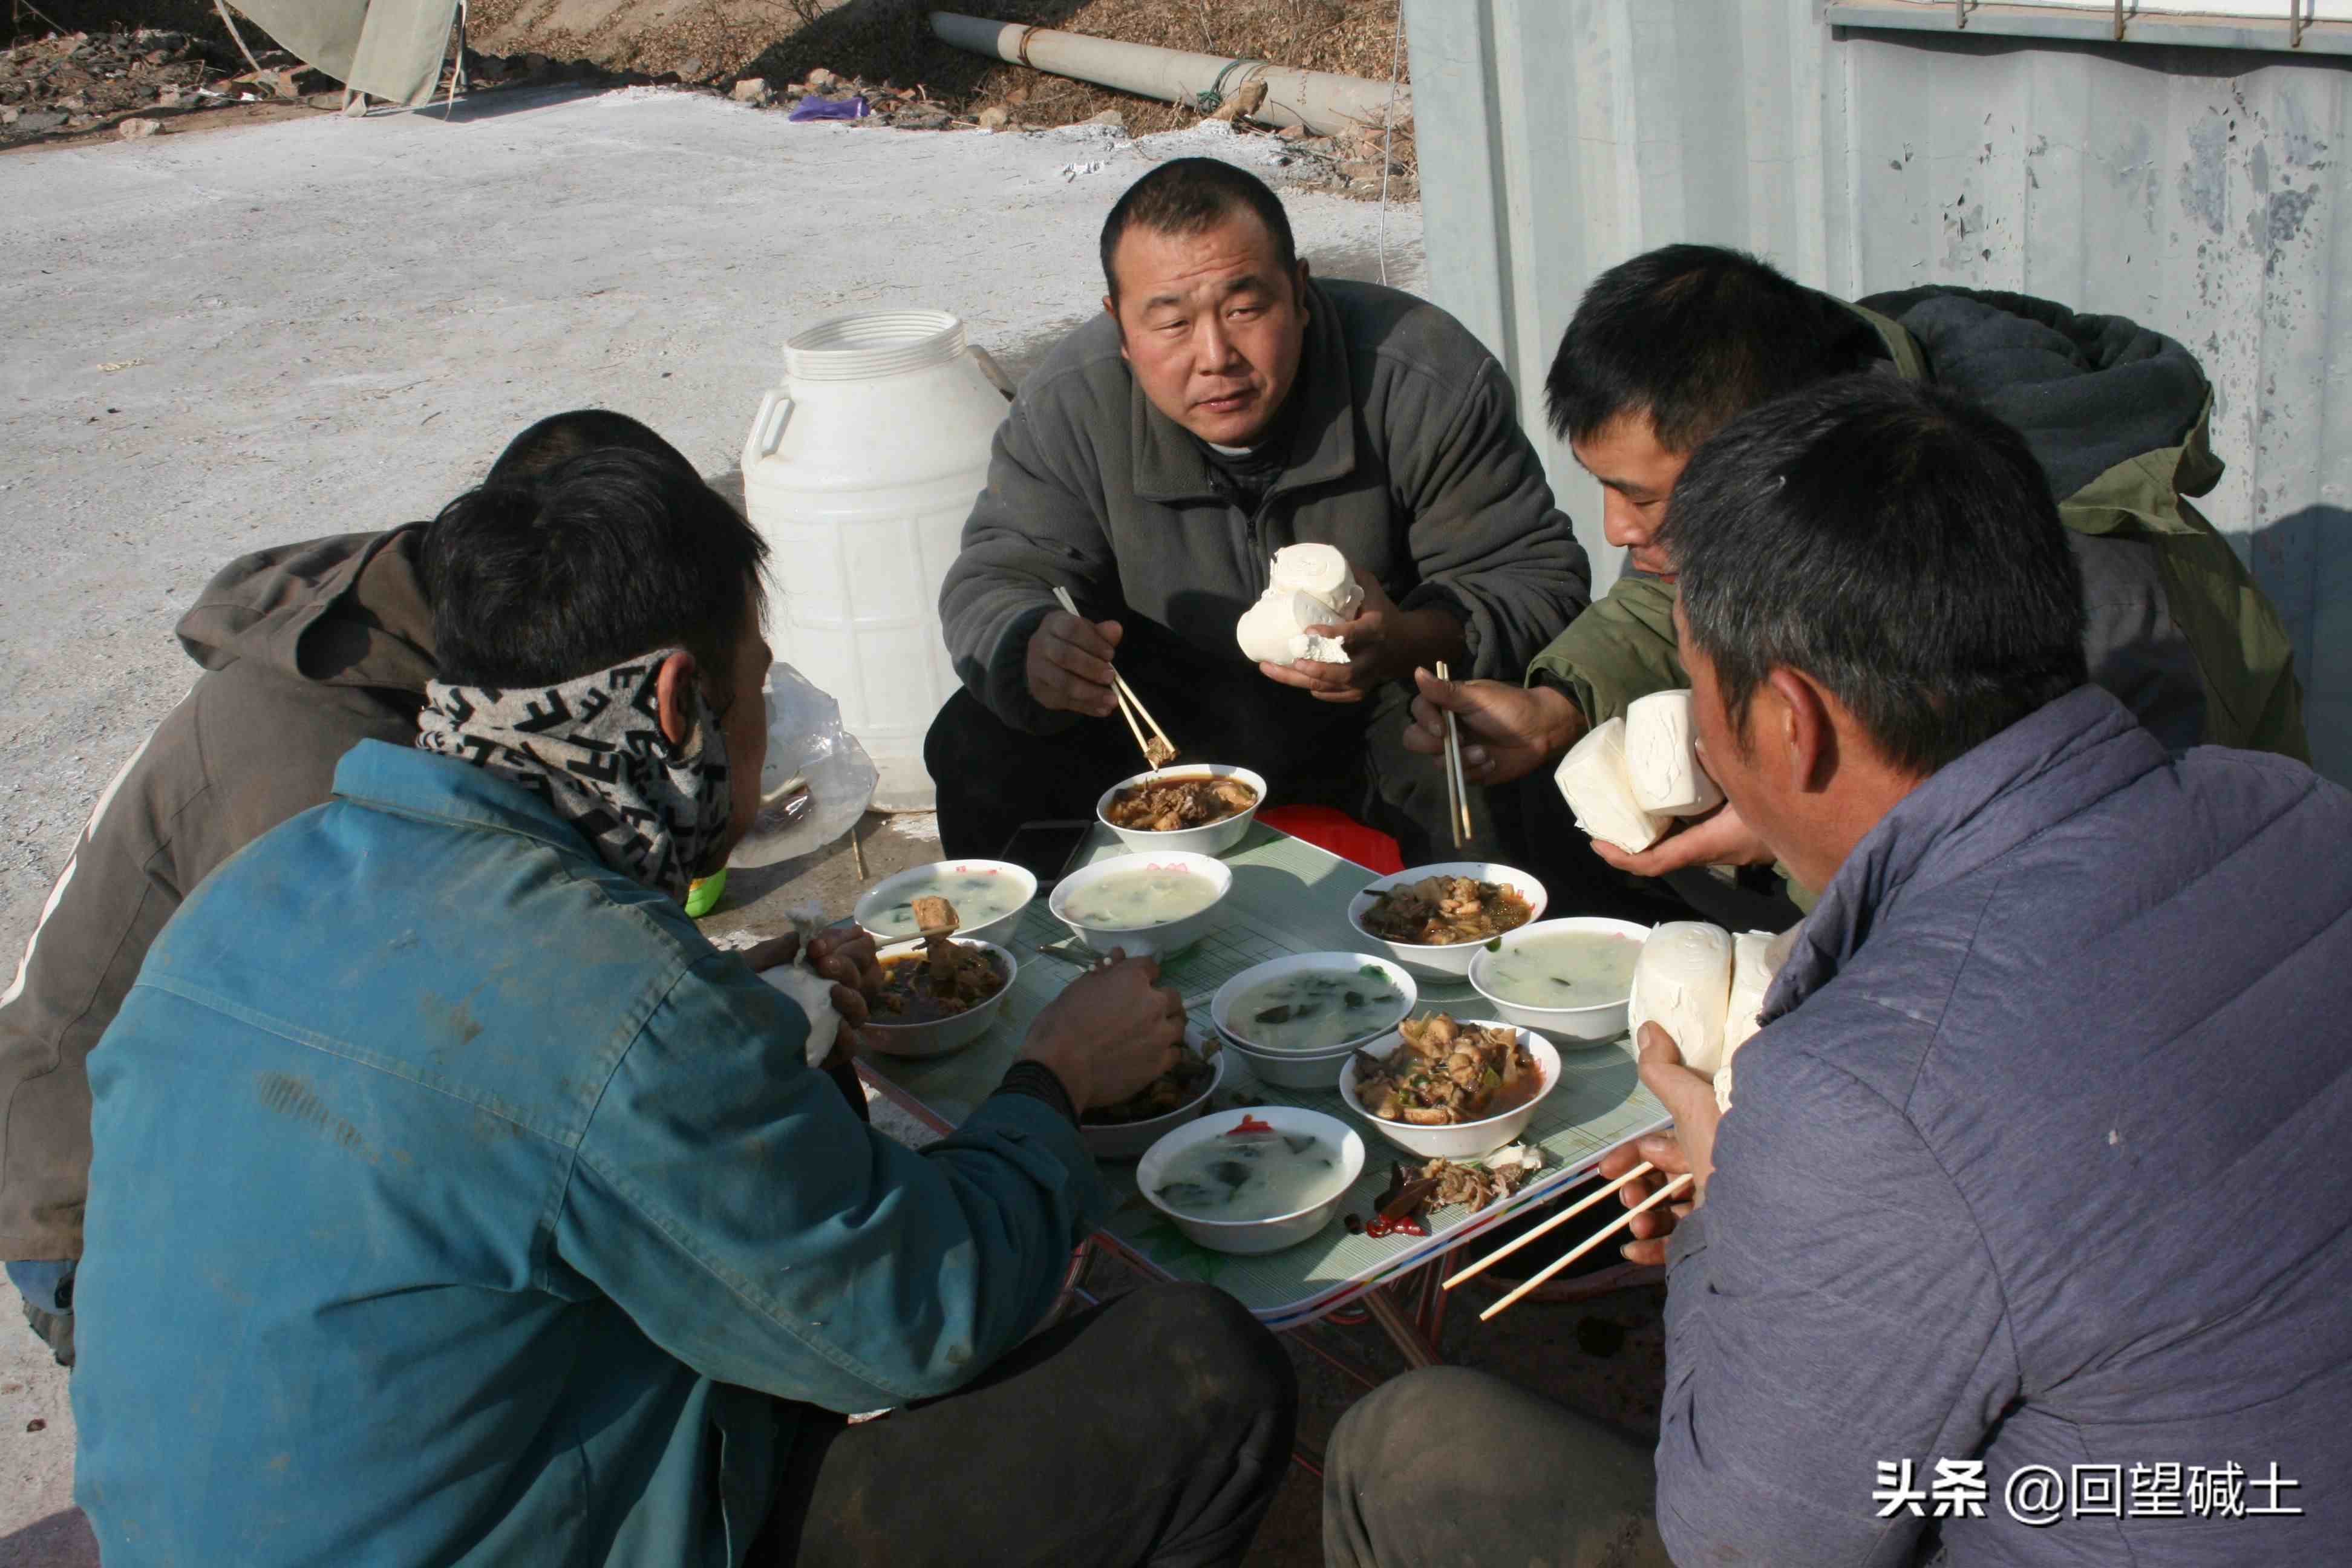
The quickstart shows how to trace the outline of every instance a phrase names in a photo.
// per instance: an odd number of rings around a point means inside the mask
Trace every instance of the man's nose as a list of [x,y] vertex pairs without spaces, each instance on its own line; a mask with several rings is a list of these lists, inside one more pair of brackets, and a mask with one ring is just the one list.
[[1603,519],[1604,537],[1612,546],[1622,548],[1640,548],[1650,544],[1654,531],[1641,510],[1612,491],[1603,489]]
[[1196,352],[1199,368],[1204,372],[1219,372],[1229,368],[1241,358],[1231,336],[1217,315],[1212,313],[1205,316],[1196,335]]

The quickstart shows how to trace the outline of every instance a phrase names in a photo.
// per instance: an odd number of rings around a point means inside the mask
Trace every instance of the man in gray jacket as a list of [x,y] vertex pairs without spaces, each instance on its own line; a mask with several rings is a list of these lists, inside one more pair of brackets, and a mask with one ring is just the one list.
[[[1704,1563],[2136,1563],[2145,1568],[2338,1561],[2352,1523],[2352,1237],[2343,1215],[2352,1168],[2352,1079],[2342,1050],[2352,978],[2352,796],[2285,757],[2207,747],[2175,754],[2086,674],[2079,580],[2046,481],[2017,433],[1944,392],[1868,376],[1819,386],[1742,416],[1702,447],[1677,485],[1665,532],[1681,577],[1677,624],[1707,768],[1796,875],[1823,889],[1734,1065],[1727,1113],[1654,1025],[1643,1030],[1642,1077],[1676,1115],[1676,1134],[1612,1154],[1605,1172],[1647,1158],[1694,1183],[1680,1221],[1637,1215],[1635,1256],[1669,1254],[1667,1377],[1656,1452],[1483,1374],[1446,1370],[1391,1384],[1342,1421],[1327,1476],[1327,1552],[1334,1563],[1463,1561],[1465,1531],[1481,1560]],[[1448,1483],[1477,1476],[1475,1505]]]
[[[946,641],[965,685],[937,718],[925,746],[948,854],[994,855],[1024,819],[1090,816],[1101,790],[1144,767],[1111,695],[1111,660],[1192,761],[1241,763],[1266,776],[1275,800],[1334,804],[1405,838],[1410,857],[1444,832],[1444,781],[1402,748],[1413,670],[1448,659],[1458,673],[1516,679],[1528,659],[1589,603],[1589,565],[1517,421],[1512,388],[1498,363],[1443,310],[1376,285],[1310,280],[1277,198],[1250,174],[1213,159],[1162,163],[1123,195],[1104,226],[1105,313],[1071,333],[1028,378],[996,439],[990,474],[940,594]],[[1353,566],[1366,599],[1353,618],[1325,629],[1344,640],[1347,663],[1253,664],[1238,651],[1234,624],[1267,585],[1274,552],[1299,542],[1335,545]],[[1057,610],[1055,587],[1069,590],[1083,614]]]

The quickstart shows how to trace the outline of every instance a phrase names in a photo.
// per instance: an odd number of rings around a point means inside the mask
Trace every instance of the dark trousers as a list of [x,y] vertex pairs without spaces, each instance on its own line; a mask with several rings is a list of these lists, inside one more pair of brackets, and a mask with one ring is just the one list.
[[747,1559],[750,1568],[951,1564],[1024,1565],[1146,1564],[1196,1568],[1239,1562],[1287,1472],[1297,1406],[1295,1371],[1275,1338],[1230,1296],[1203,1285],[1146,1287],[1069,1320],[1031,1339],[958,1393],[855,1426],[831,1418],[794,1445],[769,1521]]
[[1342,1418],[1327,1452],[1323,1519],[1326,1563],[1331,1568],[1404,1568],[1408,1565],[1542,1564],[1549,1568],[1672,1568],[1654,1523],[1654,1468],[1649,1445],[1486,1373],[1441,1365],[1392,1380],[1363,1399]]
[[[1474,839],[1457,851],[1447,822],[1447,794],[1440,761],[1406,751],[1402,739],[1410,721],[1410,690],[1393,684],[1358,705],[1322,704],[1251,674],[1264,692],[1225,682],[1144,689],[1142,699],[1182,751],[1180,763],[1222,763],[1251,768],[1267,779],[1271,805],[1329,805],[1398,839],[1406,865],[1460,859],[1500,859],[1496,824],[1484,791],[1471,790]],[[1034,736],[1007,725],[965,689],[946,703],[927,735],[924,757],[938,791],[938,818],[944,855],[950,857],[995,857],[1024,821],[1092,818],[1103,791],[1146,768],[1133,736],[1121,718],[1085,719],[1057,735]]]

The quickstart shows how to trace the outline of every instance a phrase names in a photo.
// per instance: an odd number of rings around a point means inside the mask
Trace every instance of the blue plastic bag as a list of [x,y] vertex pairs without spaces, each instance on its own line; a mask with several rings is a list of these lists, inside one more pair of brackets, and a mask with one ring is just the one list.
[[835,120],[854,120],[866,117],[870,111],[866,99],[860,94],[845,100],[834,100],[810,95],[801,99],[789,112],[788,120],[794,122]]

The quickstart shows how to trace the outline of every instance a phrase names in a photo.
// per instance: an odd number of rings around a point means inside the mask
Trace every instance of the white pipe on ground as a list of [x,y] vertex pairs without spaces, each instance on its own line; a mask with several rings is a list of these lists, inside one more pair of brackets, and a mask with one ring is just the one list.
[[[1099,38],[1062,31],[992,21],[936,10],[929,15],[934,34],[950,45],[985,56],[1173,103],[1202,105],[1205,110],[1239,95],[1252,81],[1265,83],[1266,98],[1247,118],[1273,128],[1301,126],[1317,134],[1337,134],[1387,123],[1391,85],[1341,74],[1295,69],[1245,58],[1228,58]],[[1412,117],[1411,89],[1402,84],[1395,89],[1396,121],[1401,125]]]

